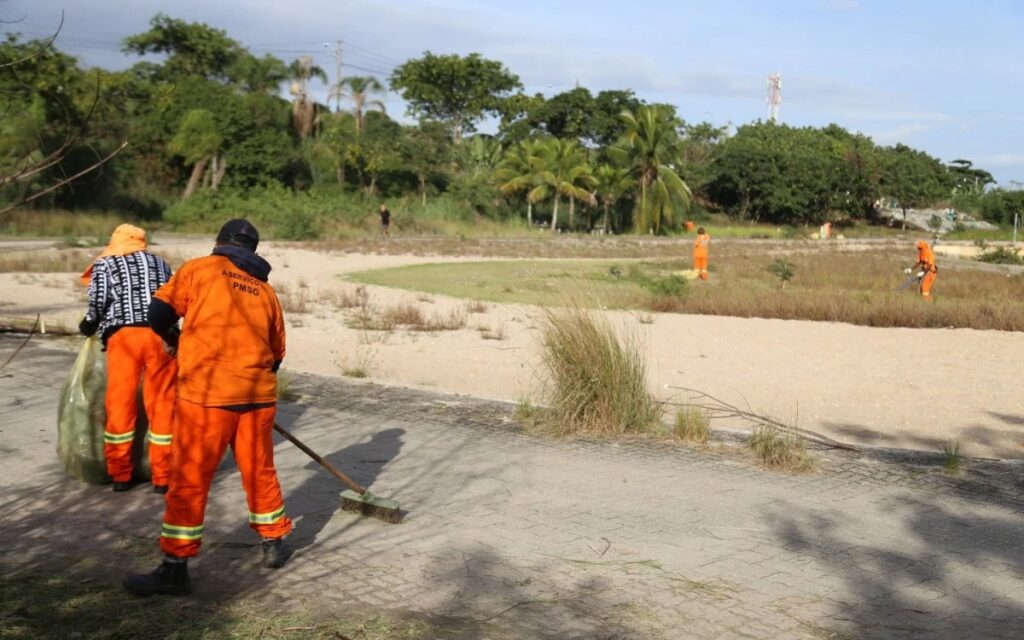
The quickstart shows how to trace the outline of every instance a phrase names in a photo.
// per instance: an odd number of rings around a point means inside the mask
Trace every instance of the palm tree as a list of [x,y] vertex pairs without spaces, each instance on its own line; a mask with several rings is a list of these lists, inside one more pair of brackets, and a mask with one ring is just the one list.
[[375,78],[371,76],[351,76],[342,79],[331,91],[328,98],[350,97],[353,102],[353,113],[356,119],[356,128],[357,134],[362,132],[364,121],[364,111],[373,108],[379,109],[382,113],[386,112],[383,101],[369,99],[372,94],[384,94],[384,86]]
[[634,181],[630,176],[630,170],[626,168],[618,168],[605,163],[596,168],[594,175],[597,182],[595,192],[604,210],[604,217],[603,226],[605,234],[609,233],[610,225],[609,209],[634,186]]
[[541,164],[542,170],[539,174],[539,179],[554,193],[554,200],[551,231],[557,230],[558,209],[562,195],[569,197],[569,228],[573,227],[573,219],[576,199],[580,198],[591,204],[596,203],[593,193],[586,188],[595,184],[590,165],[577,141],[552,138],[543,143],[540,149]]
[[524,139],[509,149],[495,172],[494,176],[500,191],[506,196],[525,191],[527,204],[527,219],[529,227],[533,226],[532,213],[533,204],[548,197],[548,188],[541,178],[543,141],[535,139]]
[[629,168],[639,187],[635,222],[637,230],[660,233],[663,220],[671,224],[677,202],[687,208],[691,197],[690,189],[676,172],[674,167],[681,157],[683,149],[677,131],[678,119],[665,108],[655,105],[641,105],[634,114],[626,110],[620,115],[627,129],[621,139],[609,149],[609,156],[620,165]]
[[320,79],[325,85],[328,81],[327,75],[321,67],[315,65],[311,56],[304,56],[293,61],[288,68],[288,79],[292,80],[290,87],[290,92],[293,97],[292,110],[292,120],[294,129],[301,139],[309,137],[313,132],[314,124],[316,120],[316,102],[308,96],[308,82],[314,78]]

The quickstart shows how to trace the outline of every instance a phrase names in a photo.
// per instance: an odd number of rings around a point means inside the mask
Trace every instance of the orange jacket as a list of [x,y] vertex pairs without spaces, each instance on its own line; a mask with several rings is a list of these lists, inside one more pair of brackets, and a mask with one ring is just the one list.
[[697,236],[694,244],[693,255],[695,257],[708,257],[708,250],[711,239],[710,235],[705,233]]
[[170,281],[158,290],[154,297],[170,305],[183,320],[181,337],[178,346],[178,396],[190,402],[213,407],[276,402],[276,376],[272,370],[276,361],[283,360],[285,353],[285,331],[282,311],[278,298],[270,285],[236,267],[229,258],[219,255],[212,255],[186,262]]
[[935,260],[935,256],[933,250],[924,242],[918,244],[918,261],[923,267],[925,271],[932,272],[936,272],[937,268]]

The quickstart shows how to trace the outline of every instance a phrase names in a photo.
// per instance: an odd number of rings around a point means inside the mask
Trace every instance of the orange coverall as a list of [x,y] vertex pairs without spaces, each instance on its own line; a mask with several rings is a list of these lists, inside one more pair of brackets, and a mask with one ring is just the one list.
[[925,241],[920,241],[917,243],[918,255],[918,262],[924,274],[920,282],[919,290],[922,296],[929,302],[933,300],[931,292],[937,273],[937,268],[933,251]]
[[285,331],[281,307],[272,286],[236,267],[228,257],[213,255],[187,262],[154,296],[173,308],[184,320],[177,354],[179,374],[170,478],[160,544],[163,553],[183,559],[197,554],[201,544],[204,515],[211,481],[228,445],[233,450],[247,498],[250,525],[262,538],[280,538],[292,530],[292,522],[285,514],[282,494],[273,459],[272,428],[276,412],[276,376],[272,369],[285,357]]
[[705,233],[697,236],[694,246],[693,252],[694,268],[698,273],[698,277],[702,280],[708,280],[708,274],[707,270],[708,262],[708,251],[711,239],[709,235]]
[[165,352],[161,339],[146,327],[123,327],[111,336],[107,344],[107,386],[105,399],[106,419],[104,438],[104,452],[108,474],[114,482],[127,482],[131,480],[133,469],[131,456],[138,408],[137,397],[139,381],[143,380],[144,407],[149,421],[149,455],[153,486],[168,486],[170,471],[168,467],[172,440],[176,369],[175,360]]

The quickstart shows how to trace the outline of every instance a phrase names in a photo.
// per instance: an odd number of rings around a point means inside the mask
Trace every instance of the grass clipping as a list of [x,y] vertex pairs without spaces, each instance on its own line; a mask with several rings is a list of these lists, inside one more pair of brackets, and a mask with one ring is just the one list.
[[636,336],[628,334],[622,339],[605,319],[578,305],[563,308],[547,309],[542,319],[542,361],[541,372],[545,409],[539,411],[532,422],[538,430],[557,436],[587,433],[608,436],[645,433],[658,427],[662,410],[646,388],[646,362]]

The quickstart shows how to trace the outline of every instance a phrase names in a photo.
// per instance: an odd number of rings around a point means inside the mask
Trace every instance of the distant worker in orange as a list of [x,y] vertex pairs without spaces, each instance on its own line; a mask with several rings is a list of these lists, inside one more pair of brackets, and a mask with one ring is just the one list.
[[[232,448],[247,498],[250,526],[262,538],[263,566],[274,569],[283,566],[288,556],[282,540],[293,528],[285,512],[282,494],[274,463],[272,432],[276,411],[276,373],[285,355],[285,328],[281,306],[273,289],[267,282],[271,266],[255,253],[259,239],[258,231],[247,220],[229,220],[220,231],[212,255],[186,262],[170,281],[156,293],[150,312],[152,330],[177,349],[179,373],[170,484],[166,499],[160,545],[165,560],[152,574],[129,573],[122,584],[136,595],[183,595],[191,592],[186,559],[198,554],[203,536],[205,510],[212,480],[228,446]],[[179,341],[172,328],[183,318]]]
[[693,250],[694,270],[698,272],[698,277],[702,280],[708,280],[708,253],[711,240],[710,236],[706,233],[704,228],[700,227],[697,231],[698,235],[695,241]]
[[695,225],[693,221],[689,220],[688,220],[686,221],[685,222],[685,229],[687,233],[693,232],[694,230]]
[[138,408],[138,392],[141,381],[144,394],[144,406],[149,422],[149,455],[154,493],[167,493],[177,370],[175,361],[165,350],[161,341],[149,328],[149,308],[153,294],[172,277],[171,268],[163,259],[148,252],[145,230],[125,223],[116,228],[107,247],[81,276],[80,281],[88,287],[88,309],[78,328],[85,337],[99,333],[107,354],[107,382],[105,396],[106,421],[104,431],[104,453],[107,471],[115,492],[129,491],[133,473],[132,452]]
[[918,259],[916,263],[905,271],[909,274],[916,272],[919,279],[919,290],[923,298],[929,302],[933,300],[931,292],[938,271],[933,250],[926,241],[922,240],[916,243],[916,247],[918,251]]

